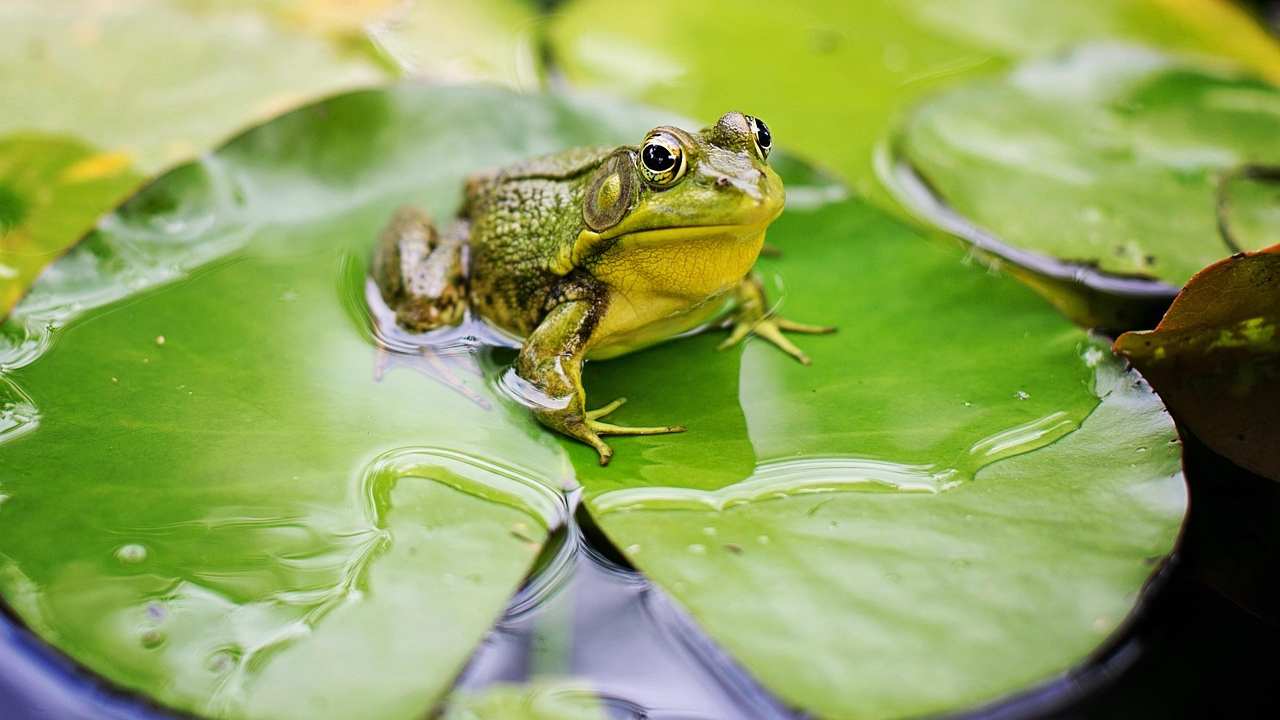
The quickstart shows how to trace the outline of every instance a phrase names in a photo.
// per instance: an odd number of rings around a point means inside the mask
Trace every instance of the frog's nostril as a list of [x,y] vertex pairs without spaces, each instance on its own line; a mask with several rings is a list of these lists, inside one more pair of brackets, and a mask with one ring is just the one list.
[[721,188],[726,187],[730,184],[730,180],[726,177],[718,177],[715,181],[716,186]]

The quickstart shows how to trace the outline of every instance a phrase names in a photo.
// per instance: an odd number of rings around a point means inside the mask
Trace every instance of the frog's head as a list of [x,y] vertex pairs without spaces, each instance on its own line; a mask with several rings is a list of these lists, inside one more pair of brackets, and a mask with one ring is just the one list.
[[773,140],[765,122],[737,111],[724,114],[715,124],[694,134],[672,126],[660,126],[649,131],[640,145],[619,148],[592,177],[586,189],[583,204],[583,216],[589,232],[596,234],[598,239],[639,246],[673,243],[715,236],[726,242],[742,241],[759,246],[765,228],[781,213],[784,201],[783,183],[767,162]]

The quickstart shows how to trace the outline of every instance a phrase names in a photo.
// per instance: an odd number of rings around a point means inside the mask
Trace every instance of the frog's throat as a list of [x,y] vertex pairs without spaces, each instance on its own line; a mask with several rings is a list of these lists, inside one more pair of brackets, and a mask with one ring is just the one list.
[[624,242],[633,247],[658,246],[717,235],[735,235],[747,240],[761,237],[768,223],[756,223],[681,226],[632,231],[620,234],[601,233],[585,229],[581,231],[573,243],[564,245],[553,261],[552,271],[562,276],[582,265],[589,258],[620,242]]

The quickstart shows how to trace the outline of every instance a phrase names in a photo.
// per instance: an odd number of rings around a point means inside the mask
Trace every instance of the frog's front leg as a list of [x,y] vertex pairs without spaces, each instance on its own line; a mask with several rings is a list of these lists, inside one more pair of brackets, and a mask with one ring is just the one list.
[[825,334],[834,332],[836,327],[803,324],[773,315],[767,304],[763,286],[759,278],[753,273],[744,278],[735,291],[735,302],[730,318],[730,334],[717,348],[721,350],[734,346],[750,335],[754,334],[772,343],[806,366],[811,362],[808,356],[783,335],[783,331],[807,334]]
[[414,332],[423,332],[461,322],[468,306],[465,255],[468,227],[464,221],[457,221],[440,234],[423,211],[413,207],[403,207],[397,211],[382,232],[375,248],[371,270],[384,300],[395,313],[398,324]]
[[613,450],[599,437],[603,435],[644,435],[683,432],[683,426],[629,427],[603,422],[602,418],[626,402],[623,397],[595,410],[586,410],[586,395],[581,379],[581,371],[591,333],[603,311],[601,303],[588,299],[567,301],[555,307],[529,336],[522,347],[516,362],[516,374],[537,388],[547,399],[532,409],[541,423],[555,430],[592,446],[597,451],[601,465],[608,465]]

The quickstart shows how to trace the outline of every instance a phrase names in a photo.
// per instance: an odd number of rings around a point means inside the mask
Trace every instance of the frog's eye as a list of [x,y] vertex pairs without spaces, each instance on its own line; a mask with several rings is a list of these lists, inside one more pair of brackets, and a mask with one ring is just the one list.
[[760,119],[750,116],[746,116],[752,135],[755,145],[762,159],[767,159],[772,146],[772,135],[766,123]]
[[685,155],[682,146],[675,138],[665,134],[655,134],[647,139],[640,153],[640,163],[642,174],[649,183],[662,187],[672,185],[682,178],[686,169]]

